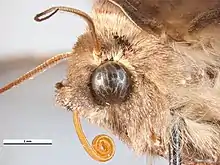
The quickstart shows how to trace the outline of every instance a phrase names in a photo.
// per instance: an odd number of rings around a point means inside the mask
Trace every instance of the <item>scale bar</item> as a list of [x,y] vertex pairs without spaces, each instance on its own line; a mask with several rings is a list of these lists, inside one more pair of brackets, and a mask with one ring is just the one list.
[[3,141],[3,145],[6,146],[52,146],[52,140],[50,139],[4,139]]

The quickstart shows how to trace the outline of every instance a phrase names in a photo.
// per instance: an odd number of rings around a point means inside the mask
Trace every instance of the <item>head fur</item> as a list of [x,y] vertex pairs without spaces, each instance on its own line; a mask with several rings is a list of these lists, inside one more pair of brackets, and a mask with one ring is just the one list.
[[[216,155],[220,153],[220,143],[219,136],[220,130],[218,124],[209,123],[204,121],[215,121],[220,119],[220,118],[212,113],[218,109],[220,105],[213,102],[217,100],[217,93],[213,95],[210,92],[214,90],[213,78],[210,78],[209,72],[217,74],[219,72],[206,61],[197,58],[199,55],[204,56],[204,50],[198,47],[190,47],[185,44],[172,43],[164,44],[161,38],[142,30],[137,26],[116,6],[106,1],[97,1],[94,6],[91,17],[94,23],[99,41],[101,45],[101,62],[94,60],[92,55],[94,44],[88,30],[79,39],[73,48],[72,57],[69,59],[67,79],[68,83],[61,88],[57,89],[57,103],[71,111],[77,110],[81,116],[85,118],[90,122],[98,125],[110,131],[118,137],[139,154],[166,155],[168,148],[170,132],[173,122],[180,117],[185,122],[182,125],[184,132],[182,136],[185,141],[183,148],[186,158],[196,150],[199,154],[195,155],[200,159],[213,159]],[[121,104],[115,104],[102,106],[95,102],[90,89],[90,77],[93,72],[102,62],[110,59],[121,63],[128,69],[132,76],[133,84],[133,90],[129,97],[129,99]],[[208,92],[215,98],[208,98],[206,92]],[[205,132],[206,138],[201,137]],[[174,114],[170,112],[174,109]]]

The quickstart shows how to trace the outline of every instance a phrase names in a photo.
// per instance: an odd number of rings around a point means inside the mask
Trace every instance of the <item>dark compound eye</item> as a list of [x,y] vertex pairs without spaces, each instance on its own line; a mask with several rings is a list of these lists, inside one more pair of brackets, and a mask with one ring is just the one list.
[[126,68],[121,64],[115,62],[109,61],[97,67],[91,76],[91,91],[94,97],[98,102],[105,103],[113,104],[114,103],[119,103],[125,101],[128,97],[131,91],[132,82],[131,80],[131,76]]

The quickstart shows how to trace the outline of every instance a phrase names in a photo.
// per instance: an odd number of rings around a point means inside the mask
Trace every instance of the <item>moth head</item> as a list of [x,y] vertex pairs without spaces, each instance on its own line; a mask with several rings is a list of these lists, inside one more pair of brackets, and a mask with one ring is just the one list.
[[[71,8],[65,7],[53,7],[45,11],[36,15],[35,20],[40,22],[49,18],[53,15],[59,10],[73,13],[78,15],[85,19],[88,24],[88,29],[87,33],[80,37],[77,43],[73,49],[72,57],[70,57],[68,79],[66,81],[70,83],[60,83],[60,82],[56,84],[57,91],[63,87],[68,84],[73,89],[76,85],[76,81],[80,82],[81,86],[85,82],[90,89],[90,92],[95,102],[102,105],[119,103],[125,101],[128,97],[130,93],[131,89],[131,76],[125,66],[120,63],[108,58],[102,58],[102,52],[96,31],[93,21],[91,17],[85,13],[79,10]],[[81,79],[78,77],[82,77]]]
[[[56,89],[56,102],[69,111],[78,111],[80,115],[92,123],[96,124],[110,131],[136,150],[140,152],[145,152],[147,146],[141,145],[147,141],[145,140],[150,138],[152,133],[151,127],[151,123],[146,123],[149,121],[158,123],[158,121],[154,121],[154,116],[160,114],[162,117],[163,113],[155,113],[163,108],[164,101],[156,85],[149,79],[145,75],[148,66],[140,59],[144,56],[128,56],[131,54],[136,53],[127,40],[119,33],[123,30],[118,31],[119,35],[109,32],[106,36],[111,36],[109,40],[102,36],[104,32],[97,31],[92,18],[82,11],[76,9],[60,6],[62,7],[53,7],[35,16],[35,21],[42,21],[49,18],[60,10],[73,13],[82,17],[88,24],[88,28],[86,32],[79,37],[71,52],[58,55],[53,57],[15,81],[0,89],[0,93],[5,91],[31,77],[35,74],[42,71],[53,64],[63,59],[67,59],[68,63],[68,69],[66,78],[55,85]],[[130,38],[137,44],[148,39],[144,38],[140,38],[140,40],[134,40],[143,35],[141,31],[137,30],[138,34],[133,34]],[[141,45],[137,51],[140,55],[145,54],[142,52],[146,45],[140,44]],[[127,56],[127,60],[119,60],[118,56],[123,56],[125,52]],[[127,26],[134,28],[129,23]],[[158,50],[154,48],[155,53]],[[140,129],[144,127],[149,129]]]
[[[152,125],[149,120],[153,123],[161,124],[161,122],[154,120],[156,115],[163,115],[163,113],[157,113],[157,111],[161,111],[164,101],[156,85],[149,79],[145,75],[146,70],[149,65],[144,65],[144,61],[140,59],[144,53],[143,51],[145,46],[142,42],[146,41],[142,37],[141,31],[136,30],[138,33],[131,35],[129,39],[126,38],[126,33],[123,37],[123,32],[118,26],[115,30],[101,28],[97,26],[95,26],[95,33],[98,43],[95,45],[100,45],[100,56],[95,56],[93,51],[95,46],[91,31],[87,30],[83,35],[79,36],[77,41],[73,48],[72,56],[68,60],[68,69],[66,79],[57,83],[56,96],[56,102],[67,110],[73,111],[77,110],[82,117],[87,119],[91,123],[95,124],[105,129],[118,136],[123,141],[139,153],[145,152],[147,147],[142,143],[146,143],[146,139],[150,139],[153,133],[159,136],[159,131],[155,132],[151,130]],[[98,25],[99,20],[94,15],[91,19],[93,24]],[[133,28],[132,23],[126,25]],[[131,45],[130,40],[137,44]],[[153,52],[158,50],[151,47]],[[138,48],[141,48],[136,51],[138,42],[139,43]],[[122,21],[127,20],[123,16]]]
[[116,134],[119,132],[122,139],[128,141],[127,132],[125,128],[125,124],[121,124],[120,115],[121,112],[117,113],[114,107],[118,107],[119,110],[122,104],[126,104],[129,100],[132,93],[133,83],[132,75],[128,68],[124,64],[110,56],[106,46],[106,42],[100,36],[97,32],[92,18],[85,13],[76,9],[65,7],[53,7],[39,14],[35,18],[35,20],[40,21],[46,20],[56,13],[59,10],[70,12],[77,14],[86,20],[88,24],[88,28],[84,34],[79,37],[71,52],[68,56],[68,66],[67,77],[63,80],[56,83],[56,103],[57,103],[69,111],[78,111],[80,115],[89,120],[89,121],[112,131]]
[[94,107],[98,107],[101,109],[106,106],[118,106],[123,103],[130,99],[128,98],[132,92],[132,75],[127,67],[120,62],[113,59],[113,57],[108,57],[108,53],[105,52],[102,47],[105,43],[101,40],[97,34],[95,26],[93,21],[91,17],[85,13],[79,10],[71,8],[65,7],[53,7],[39,14],[35,18],[35,20],[40,21],[46,20],[53,15],[59,10],[70,12],[77,14],[85,19],[88,24],[88,29],[83,35],[79,37],[70,54],[68,58],[68,70],[66,79],[60,82],[56,83],[56,97],[57,103],[69,110],[73,111],[78,110],[81,112],[87,112],[91,109],[94,110]]

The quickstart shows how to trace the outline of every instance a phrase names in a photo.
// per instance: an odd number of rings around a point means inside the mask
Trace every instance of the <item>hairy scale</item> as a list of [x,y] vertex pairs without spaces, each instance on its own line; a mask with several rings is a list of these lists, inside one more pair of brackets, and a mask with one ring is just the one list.
[[[220,152],[220,41],[220,0],[209,1],[205,0],[171,0],[167,1],[161,0],[95,0],[91,16],[79,10],[61,6],[50,8],[36,15],[35,20],[40,21],[48,19],[60,10],[76,14],[85,19],[88,24],[86,32],[79,37],[71,52],[58,55],[53,57],[19,78],[0,89],[0,94],[6,91],[63,59],[68,59],[67,77],[60,82],[56,83],[56,103],[70,111],[75,111],[75,125],[79,126],[78,115],[85,118],[90,122],[110,131],[138,154],[159,155],[164,157],[173,156],[176,162],[180,158],[186,164],[220,164]],[[83,146],[96,160],[107,161],[114,155],[114,149],[108,158],[108,153],[103,157],[93,153],[94,149],[88,149],[88,142],[83,137],[82,132],[76,129],[80,139],[87,147]],[[103,137],[99,135],[96,140]],[[175,157],[176,153],[181,156]],[[109,146],[112,147],[112,141]],[[173,142],[177,142],[175,146]]]
[[[188,38],[176,36],[175,32],[180,29],[181,36],[185,31],[177,24],[169,29],[166,34],[175,40],[165,42],[161,35],[165,24],[170,26],[169,22],[164,23],[167,10],[160,13],[155,13],[155,17],[148,16],[144,22],[139,25],[148,25],[148,30],[135,24],[134,16],[129,11],[135,11],[142,3],[136,3],[127,8],[127,15],[117,6],[112,3],[103,0],[95,2],[91,17],[94,23],[99,40],[101,44],[102,56],[102,61],[110,61],[114,63],[118,63],[121,69],[126,68],[131,76],[124,81],[124,87],[132,83],[132,91],[130,93],[125,90],[125,97],[129,93],[129,97],[118,104],[112,104],[112,92],[105,92],[102,96],[102,102],[107,100],[108,104],[97,104],[93,97],[100,97],[100,87],[97,83],[97,77],[90,77],[103,72],[103,78],[110,79],[106,76],[107,72],[101,68],[100,61],[96,61],[92,56],[95,45],[88,29],[84,34],[79,37],[77,42],[74,46],[71,59],[69,57],[68,66],[67,81],[63,84],[58,82],[56,92],[56,99],[57,103],[69,110],[73,111],[77,108],[79,115],[85,118],[90,122],[98,125],[110,131],[117,136],[138,154],[160,155],[167,158],[168,150],[170,143],[171,129],[174,123],[178,123],[181,127],[183,144],[181,149],[184,163],[204,161],[217,162],[220,155],[220,115],[219,111],[220,107],[220,79],[219,75],[220,59],[219,53],[220,47],[217,41],[209,36],[199,36],[203,31],[205,35],[210,32],[208,28],[203,29],[204,19],[212,22],[218,18],[219,14],[219,10],[215,10],[215,13],[209,12],[210,17],[202,17],[203,8],[183,18],[183,22],[187,20],[192,20],[188,30],[197,34],[196,38],[191,38],[190,42],[181,39]],[[178,1],[174,1],[176,6],[182,6]],[[176,19],[167,14],[170,21]],[[201,26],[200,31],[195,29]],[[117,86],[118,80],[112,89]],[[184,2],[183,7],[188,5]],[[210,3],[211,8],[215,5]],[[160,32],[156,35],[158,28]],[[91,82],[93,91],[91,93]],[[185,42],[175,42],[181,40]],[[111,72],[116,72],[111,70],[106,69]],[[122,74],[127,75],[127,71]]]

